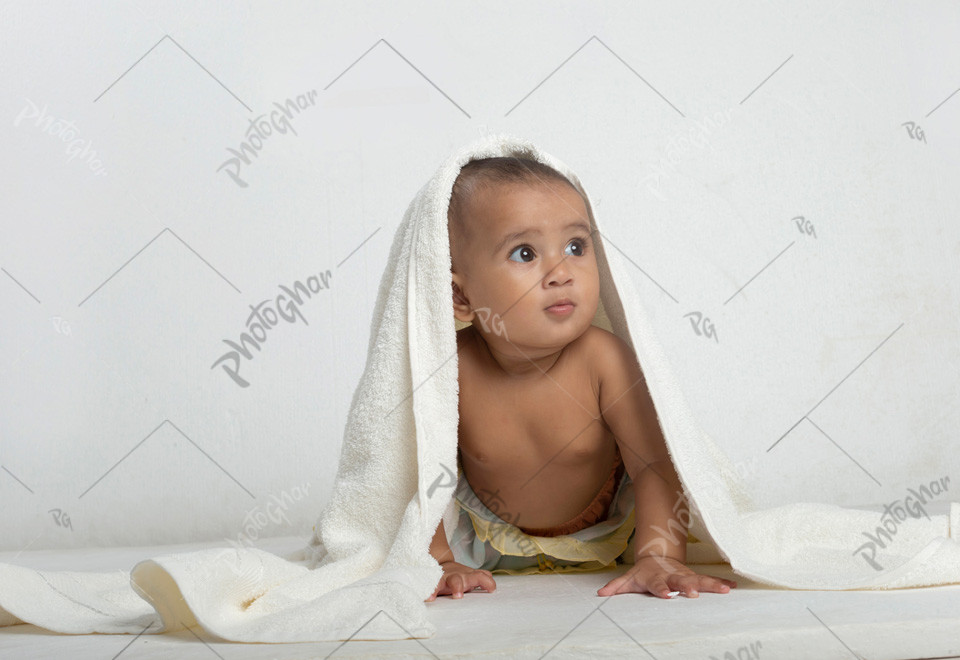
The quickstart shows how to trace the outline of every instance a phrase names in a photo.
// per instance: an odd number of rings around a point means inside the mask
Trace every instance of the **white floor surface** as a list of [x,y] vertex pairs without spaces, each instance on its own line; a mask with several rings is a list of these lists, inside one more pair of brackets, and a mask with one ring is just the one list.
[[[661,660],[688,658],[728,660],[865,658],[871,660],[960,657],[960,585],[908,590],[839,592],[775,590],[733,575],[727,565],[710,565],[698,570],[738,580],[738,587],[727,594],[702,594],[697,600],[678,597],[670,601],[633,593],[601,599],[595,592],[624,569],[564,575],[494,576],[498,586],[494,593],[472,592],[459,601],[446,596],[426,604],[438,633],[431,639],[378,642],[359,641],[270,645],[223,642],[200,629],[160,635],[61,635],[24,624],[0,629],[0,658],[145,659],[164,658],[213,659],[364,657],[379,658],[641,658]],[[128,570],[139,561],[159,554],[227,545],[217,542],[175,546],[0,553],[0,561],[45,570]],[[300,548],[305,540],[296,536],[262,540],[256,547],[281,554]]]

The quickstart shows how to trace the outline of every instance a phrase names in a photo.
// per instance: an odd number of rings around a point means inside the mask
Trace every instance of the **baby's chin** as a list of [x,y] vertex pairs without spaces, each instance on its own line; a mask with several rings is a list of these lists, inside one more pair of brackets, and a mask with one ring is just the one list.
[[525,327],[521,329],[514,329],[513,333],[508,335],[510,342],[520,347],[524,346],[543,350],[552,349],[559,350],[578,339],[588,330],[592,323],[592,316],[589,322],[577,321],[570,319],[564,323],[554,323],[540,324],[536,327]]

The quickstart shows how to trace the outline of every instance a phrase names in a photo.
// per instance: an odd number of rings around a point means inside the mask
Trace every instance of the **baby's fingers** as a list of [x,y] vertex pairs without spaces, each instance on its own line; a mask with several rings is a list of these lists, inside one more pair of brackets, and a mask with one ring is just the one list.
[[699,582],[698,582],[700,591],[720,593],[727,593],[731,588],[735,588],[737,584],[735,581],[709,576],[698,576]]
[[493,592],[497,587],[490,571],[475,571],[467,574],[459,573],[452,573],[443,577],[437,589],[426,602],[433,601],[437,596],[450,595],[454,598],[461,599],[467,593],[478,587],[482,588],[489,592]]
[[669,575],[665,578],[660,576],[653,577],[649,582],[647,588],[648,591],[655,596],[667,599],[672,598],[669,594],[671,590],[679,590],[679,588],[672,586],[671,578],[675,578],[677,575]]
[[670,581],[675,590],[683,592],[689,598],[697,598],[700,592],[725,593],[736,586],[736,582],[709,576],[697,575],[673,575],[674,579]]
[[[462,593],[470,592],[477,588],[481,588],[488,592],[493,592],[496,588],[495,583],[491,575],[488,571],[476,571],[462,576],[463,584],[463,588]],[[454,597],[463,597],[454,595]]]
[[452,595],[456,598],[462,598],[464,589],[463,584],[463,578],[458,574],[450,574],[442,577],[437,587],[433,593],[425,602],[430,602],[436,599],[437,596]]
[[459,574],[453,574],[447,578],[447,584],[450,594],[455,598],[462,598],[465,591],[465,581],[463,576]]
[[488,571],[479,571],[469,576],[470,580],[471,588],[479,587],[485,590],[486,592],[491,593],[496,590],[496,584],[490,572]]

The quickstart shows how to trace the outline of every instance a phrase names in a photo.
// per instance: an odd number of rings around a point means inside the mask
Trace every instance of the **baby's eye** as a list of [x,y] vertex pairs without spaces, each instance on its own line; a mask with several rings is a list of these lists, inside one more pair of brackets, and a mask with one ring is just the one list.
[[[532,249],[527,246],[519,246],[510,254],[509,258],[512,260],[521,262],[526,263],[533,259],[533,253]],[[513,255],[519,254],[523,254],[525,253],[531,258],[525,259],[521,257],[521,259],[513,259]]]
[[584,242],[580,239],[575,239],[566,245],[569,249],[572,245],[577,251],[567,254],[572,254],[572,256],[583,256],[584,252]]

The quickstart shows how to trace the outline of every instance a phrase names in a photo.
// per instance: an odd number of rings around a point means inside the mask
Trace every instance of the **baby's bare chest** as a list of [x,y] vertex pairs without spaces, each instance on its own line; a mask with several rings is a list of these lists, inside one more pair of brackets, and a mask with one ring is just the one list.
[[522,464],[542,464],[549,461],[557,467],[573,467],[608,453],[609,433],[603,421],[596,391],[588,373],[571,368],[520,384],[506,384],[474,374],[467,378],[461,378],[459,404],[460,419],[459,432],[460,449],[474,464],[483,465],[488,469],[517,469]]

